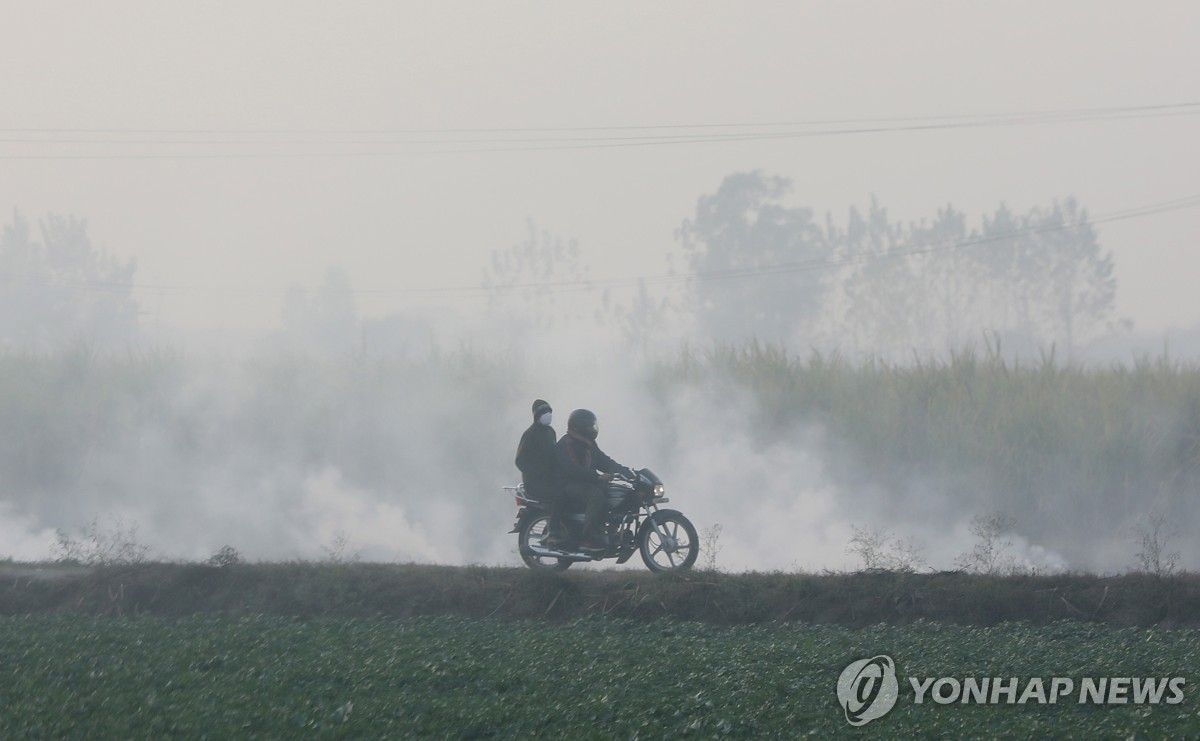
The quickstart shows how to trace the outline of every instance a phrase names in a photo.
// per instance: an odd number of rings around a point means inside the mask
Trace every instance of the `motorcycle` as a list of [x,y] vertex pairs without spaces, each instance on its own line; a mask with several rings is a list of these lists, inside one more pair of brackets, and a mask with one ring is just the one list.
[[[639,551],[643,561],[652,572],[682,571],[693,567],[699,552],[699,538],[693,525],[680,511],[658,508],[668,501],[662,481],[650,470],[644,468],[633,472],[632,477],[617,473],[605,489],[607,510],[603,526],[608,545],[605,551],[586,552],[549,547],[544,542],[549,533],[550,511],[548,504],[529,498],[523,484],[503,488],[515,498],[518,509],[512,532],[517,534],[521,558],[530,569],[564,571],[574,563],[615,559],[618,564],[624,563]],[[567,525],[577,531],[581,528],[584,516],[581,512],[567,514]]]

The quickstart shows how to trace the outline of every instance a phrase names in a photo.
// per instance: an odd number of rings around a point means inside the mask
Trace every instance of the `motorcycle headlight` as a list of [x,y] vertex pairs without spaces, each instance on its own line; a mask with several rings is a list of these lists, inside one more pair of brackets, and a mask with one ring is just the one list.
[[665,486],[662,484],[656,484],[653,489],[654,496],[659,497],[663,496],[665,492]]

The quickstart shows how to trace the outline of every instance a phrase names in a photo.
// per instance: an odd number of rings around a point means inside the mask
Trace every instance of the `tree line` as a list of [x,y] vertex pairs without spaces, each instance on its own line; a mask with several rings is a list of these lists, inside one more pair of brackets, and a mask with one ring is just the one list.
[[[852,206],[841,220],[789,202],[791,180],[756,171],[727,175],[714,192],[702,196],[676,232],[678,265],[652,287],[642,275],[631,292],[618,295],[592,279],[586,252],[579,242],[552,235],[529,221],[524,240],[493,251],[480,283],[488,298],[487,319],[519,334],[583,328],[589,335],[616,335],[632,345],[684,339],[728,343],[756,340],[802,351],[812,347],[893,359],[924,353],[940,354],[986,339],[1013,351],[1035,353],[1054,347],[1067,357],[1125,325],[1115,311],[1116,282],[1112,255],[1102,249],[1086,211],[1071,197],[1020,213],[1003,206],[973,222],[951,204],[938,209],[931,218],[901,224],[873,198],[864,210]],[[42,349],[80,338],[99,346],[129,344],[137,339],[139,305],[132,292],[136,262],[118,260],[92,245],[84,219],[51,214],[34,229],[18,212],[0,234],[0,343],[7,347]],[[334,267],[316,291],[291,286],[282,299],[281,328],[303,344],[345,350],[365,335],[348,275]],[[415,325],[400,313],[374,323],[411,334]]]
[[885,357],[915,352],[943,353],[989,336],[1015,349],[1061,348],[1067,355],[1122,326],[1115,313],[1116,282],[1112,255],[1102,249],[1085,210],[1070,198],[1018,214],[1002,204],[972,227],[964,213],[947,204],[930,219],[906,224],[894,222],[874,199],[864,211],[852,207],[843,222],[817,217],[811,209],[785,204],[792,182],[753,171],[726,177],[715,193],[700,197],[695,216],[685,221],[678,233],[693,280],[686,298],[701,334],[723,341],[743,341],[748,333],[761,340],[799,346],[814,345]]

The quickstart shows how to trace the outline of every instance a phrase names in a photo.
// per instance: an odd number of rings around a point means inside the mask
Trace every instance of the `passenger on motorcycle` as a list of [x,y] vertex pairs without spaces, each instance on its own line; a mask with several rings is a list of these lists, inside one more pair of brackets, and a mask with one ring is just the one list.
[[[532,499],[548,504],[553,513],[556,508],[557,492],[554,457],[556,433],[552,425],[552,409],[549,403],[538,398],[532,404],[533,422],[523,433],[517,449],[515,464],[521,472],[526,494]],[[562,525],[558,516],[552,516],[548,538],[553,546],[555,540],[561,540]]]
[[595,441],[598,435],[597,415],[587,409],[577,409],[569,416],[567,433],[555,444],[555,472],[563,511],[584,509],[580,546],[584,551],[604,551],[607,547],[604,535],[596,531],[601,522],[605,507],[605,484],[613,479],[615,473],[629,470],[612,459],[599,449]]

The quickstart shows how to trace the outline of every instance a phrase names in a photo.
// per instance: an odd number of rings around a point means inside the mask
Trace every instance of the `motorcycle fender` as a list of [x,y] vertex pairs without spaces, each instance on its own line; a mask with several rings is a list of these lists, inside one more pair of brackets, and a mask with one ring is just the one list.
[[517,513],[517,517],[512,528],[508,533],[511,534],[519,533],[524,520],[526,518],[527,512],[526,508],[520,508]]
[[661,509],[653,513],[645,519],[644,519],[639,527],[635,541],[636,545],[640,547],[647,530],[652,529],[651,520],[660,517],[670,514],[683,516],[681,512],[675,510]]

